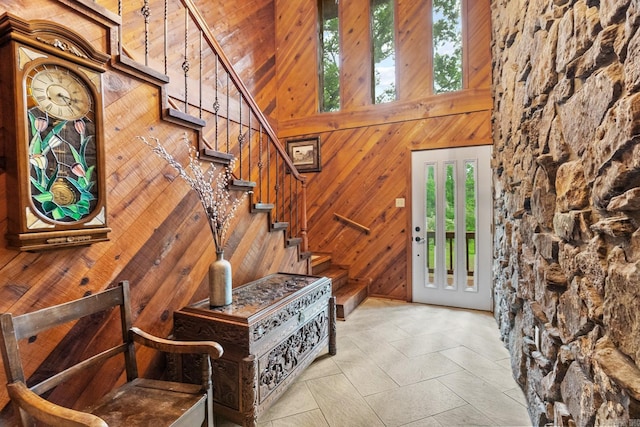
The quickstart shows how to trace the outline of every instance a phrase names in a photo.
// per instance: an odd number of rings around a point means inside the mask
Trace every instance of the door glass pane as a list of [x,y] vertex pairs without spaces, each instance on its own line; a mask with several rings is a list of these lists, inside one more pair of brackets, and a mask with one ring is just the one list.
[[465,185],[465,220],[466,236],[465,241],[466,265],[467,277],[466,284],[468,290],[475,290],[475,272],[476,268],[475,264],[476,256],[476,229],[477,197],[476,174],[476,160],[467,160],[465,163],[466,180]]
[[461,0],[433,0],[433,63],[434,93],[441,93],[461,90],[463,85],[462,74],[462,31]]
[[446,283],[450,286],[454,285],[455,281],[455,247],[456,229],[455,225],[456,219],[456,208],[455,191],[456,187],[455,178],[455,163],[445,163],[445,235],[446,243],[445,248],[446,250],[445,259],[447,278]]
[[427,277],[426,281],[427,285],[435,286],[435,279],[436,241],[436,177],[434,164],[427,164],[425,172],[426,182],[425,186],[426,188],[425,199],[426,203],[425,210],[425,225],[426,265]]

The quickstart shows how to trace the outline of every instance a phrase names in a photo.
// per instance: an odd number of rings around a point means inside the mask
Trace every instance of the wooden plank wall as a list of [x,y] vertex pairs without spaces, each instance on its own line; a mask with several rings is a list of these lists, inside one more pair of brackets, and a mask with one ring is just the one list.
[[[108,221],[111,228],[110,241],[86,247],[38,253],[23,253],[6,248],[5,234],[7,229],[6,208],[11,189],[5,188],[6,174],[0,170],[0,311],[18,314],[81,297],[101,290],[118,280],[131,280],[134,325],[161,336],[169,336],[172,328],[172,311],[206,297],[206,281],[209,265],[215,258],[212,240],[197,198],[166,164],[135,139],[137,135],[157,137],[168,144],[168,149],[186,163],[188,153],[180,142],[186,130],[160,119],[160,90],[154,86],[110,68],[105,74],[106,154]],[[243,67],[239,71],[264,111],[275,111],[275,62],[273,4],[266,0],[244,1],[240,9],[233,7],[234,2],[201,2],[209,7],[203,11],[224,44],[229,46],[228,55]],[[235,286],[276,271],[307,272],[307,262],[298,262],[297,248],[285,249],[283,232],[269,233],[266,214],[249,214],[248,201],[240,211],[226,250],[226,256],[233,266]],[[119,328],[107,322],[89,330],[61,330],[49,335],[42,334],[22,346],[31,356],[25,361],[27,374],[39,376],[53,368],[71,363],[77,356],[96,348],[76,348],[83,339],[93,339],[94,343],[118,340]],[[108,35],[103,27],[66,6],[67,0],[11,0],[0,3],[0,14],[8,11],[26,20],[46,18],[80,30],[98,48],[106,52]],[[121,370],[110,366],[56,391],[53,398],[62,404],[78,407],[90,402],[121,379]],[[141,370],[160,374],[164,363],[153,354],[143,350]],[[0,389],[0,425],[8,425],[7,395],[3,385]],[[0,372],[0,385],[5,383],[4,372]],[[186,135],[192,140],[196,136],[190,132]]]
[[247,0],[239,2],[200,0],[193,1],[206,20],[234,67],[264,113],[268,118],[273,118],[275,111],[275,90],[276,86],[275,73],[275,38],[274,5],[272,0]]
[[[353,0],[340,2],[342,42],[342,111],[318,114],[317,49],[316,37],[317,27],[316,0],[301,0],[295,8],[287,0],[276,0],[277,90],[277,111],[279,136],[283,139],[319,135],[321,139],[322,172],[308,174],[309,240],[311,250],[333,253],[334,262],[349,265],[351,277],[367,277],[372,279],[371,294],[410,301],[411,206],[410,159],[412,150],[491,144],[490,111],[491,107],[490,80],[490,0],[471,0],[464,2],[465,28],[465,89],[456,93],[434,96],[431,89],[430,30],[431,1],[396,0],[397,82],[399,101],[383,105],[370,105],[368,18],[369,0]],[[334,219],[335,212],[372,229],[368,236]],[[406,208],[395,208],[395,198],[406,198]]]
[[[397,0],[399,88],[403,100],[382,106],[370,106],[365,95],[369,85],[362,63],[366,51],[351,45],[342,48],[352,56],[343,74],[351,77],[343,89],[350,106],[339,113],[317,114],[316,1],[258,0],[235,2],[198,0],[198,4],[250,91],[284,138],[319,134],[322,139],[323,172],[308,175],[309,236],[312,249],[333,252],[338,262],[352,265],[352,275],[373,278],[373,294],[409,300],[410,180],[410,150],[490,143],[490,111],[489,0],[469,1],[468,89],[457,94],[431,96],[429,62],[423,53],[430,1]],[[121,278],[131,280],[136,326],[166,337],[171,332],[172,311],[205,296],[207,269],[215,254],[197,199],[165,164],[132,140],[136,135],[155,136],[171,142],[171,150],[186,160],[186,154],[179,143],[185,130],[160,120],[160,90],[146,83],[111,69],[105,74],[105,92],[109,224],[113,230],[110,241],[84,248],[60,250],[47,253],[22,253],[5,249],[6,207],[11,189],[5,189],[6,175],[0,170],[0,310],[17,314],[96,292]],[[242,283],[273,271],[304,271],[306,264],[296,262],[297,249],[283,249],[281,233],[268,233],[266,219],[242,211],[226,252],[234,268],[234,283]],[[8,11],[26,19],[48,19],[76,28],[101,50],[108,48],[106,29],[69,8],[69,0],[10,0],[0,3],[0,13]],[[38,374],[73,360],[76,353],[68,350],[84,336],[73,330],[36,338],[29,346],[37,349],[27,363],[27,374]],[[120,372],[106,369],[57,393],[60,403],[81,406],[120,379]],[[350,0],[341,4],[348,9],[343,31],[352,31],[349,44],[363,43],[366,0]],[[372,235],[364,236],[333,219],[333,211],[371,227]],[[104,325],[86,334],[98,341],[113,339],[114,329]],[[144,351],[143,371],[158,372],[163,363]],[[396,197],[407,198],[407,208],[394,208]],[[7,403],[6,391],[0,387],[0,408]]]

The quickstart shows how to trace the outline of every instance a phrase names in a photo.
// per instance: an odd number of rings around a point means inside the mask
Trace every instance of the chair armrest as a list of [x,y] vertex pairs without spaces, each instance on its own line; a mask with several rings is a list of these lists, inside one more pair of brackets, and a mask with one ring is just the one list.
[[108,427],[107,423],[97,416],[87,413],[78,411],[61,406],[48,401],[32,391],[22,382],[15,382],[7,384],[8,393],[12,402],[36,419],[49,425],[57,427]]
[[145,332],[136,327],[132,327],[129,331],[134,342],[163,352],[181,354],[189,353],[196,354],[208,354],[213,359],[217,359],[221,357],[223,353],[223,349],[221,345],[214,341],[179,341],[160,338]]

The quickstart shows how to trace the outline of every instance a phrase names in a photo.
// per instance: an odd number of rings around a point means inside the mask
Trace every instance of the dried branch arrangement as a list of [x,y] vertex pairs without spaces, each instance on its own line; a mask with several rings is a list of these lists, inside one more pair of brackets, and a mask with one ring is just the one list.
[[182,140],[189,150],[189,162],[187,166],[182,165],[169,153],[158,139],[153,137],[147,138],[140,136],[136,137],[150,147],[157,156],[163,159],[178,172],[179,176],[196,192],[205,211],[214,240],[216,252],[223,252],[232,219],[247,193],[243,192],[242,197],[234,197],[229,189],[229,184],[231,180],[235,161],[226,166],[223,171],[219,172],[213,163],[205,169],[198,158],[198,153],[185,135]]

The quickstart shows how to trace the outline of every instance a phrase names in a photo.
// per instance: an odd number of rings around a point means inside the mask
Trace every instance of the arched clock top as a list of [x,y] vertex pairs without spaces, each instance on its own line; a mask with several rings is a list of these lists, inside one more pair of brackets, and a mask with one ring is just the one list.
[[0,16],[0,37],[9,37],[24,44],[36,47],[41,50],[57,56],[71,60],[98,71],[104,71],[105,64],[111,59],[110,55],[101,52],[93,47],[91,43],[78,33],[56,22],[41,20],[26,21],[13,14],[6,12]]

